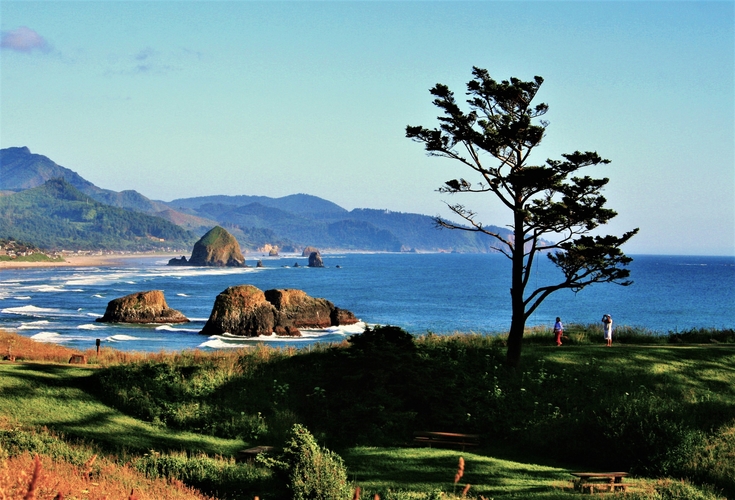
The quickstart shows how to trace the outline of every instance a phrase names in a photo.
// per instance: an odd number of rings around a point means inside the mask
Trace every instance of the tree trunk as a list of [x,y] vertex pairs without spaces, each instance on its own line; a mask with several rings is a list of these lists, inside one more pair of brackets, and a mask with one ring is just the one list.
[[514,244],[512,256],[512,285],[511,292],[512,314],[511,326],[509,331],[506,361],[509,366],[515,368],[519,365],[521,352],[522,342],[525,326],[524,288],[523,284],[524,262],[525,253],[523,243],[524,239],[523,226],[523,216],[521,210],[516,210],[514,218]]
[[520,320],[516,320],[516,316],[514,313],[509,332],[506,359],[507,365],[512,368],[516,368],[520,365],[520,360],[522,341],[525,325],[525,321],[521,318]]

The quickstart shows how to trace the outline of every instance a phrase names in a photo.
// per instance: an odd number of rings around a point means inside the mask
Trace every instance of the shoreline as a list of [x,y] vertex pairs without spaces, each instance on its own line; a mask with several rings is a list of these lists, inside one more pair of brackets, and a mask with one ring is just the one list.
[[161,253],[150,252],[152,253],[121,254],[77,255],[64,256],[64,261],[49,262],[0,261],[0,271],[8,269],[15,270],[29,268],[75,267],[86,267],[109,266],[118,265],[130,259],[156,257],[165,258],[170,258],[177,257],[181,254]]

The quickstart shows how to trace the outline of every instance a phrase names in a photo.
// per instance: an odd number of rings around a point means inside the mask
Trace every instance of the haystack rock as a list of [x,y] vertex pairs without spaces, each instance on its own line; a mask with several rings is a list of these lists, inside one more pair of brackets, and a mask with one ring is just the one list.
[[135,323],[185,323],[190,321],[180,312],[168,307],[161,289],[151,291],[139,292],[115,299],[109,302],[105,313],[102,318],[97,318],[96,322]]
[[230,233],[220,226],[215,226],[198,241],[194,245],[191,257],[188,261],[183,257],[180,259],[171,259],[168,264],[169,265],[207,266],[222,267],[226,266],[233,267],[246,267],[245,259],[240,249],[239,243]]
[[319,253],[318,249],[312,246],[308,246],[303,249],[302,253],[302,257],[306,257],[310,256],[311,253],[315,252]]
[[323,328],[334,326],[354,324],[358,321],[351,312],[335,307],[329,300],[311,297],[301,290],[287,289],[275,289],[264,292],[251,285],[241,285],[228,288],[217,296],[212,312],[209,319],[200,333],[208,335],[219,335],[225,333],[250,337],[261,335],[271,335],[274,331],[277,335],[300,336],[299,328]]
[[266,300],[264,292],[251,285],[241,285],[228,288],[217,296],[210,316],[200,333],[208,335],[219,335],[225,333],[242,336],[250,337],[262,335],[270,335],[274,332],[276,309]]
[[309,256],[308,267],[324,267],[324,265],[323,261],[319,252],[318,251],[316,252],[312,252]]

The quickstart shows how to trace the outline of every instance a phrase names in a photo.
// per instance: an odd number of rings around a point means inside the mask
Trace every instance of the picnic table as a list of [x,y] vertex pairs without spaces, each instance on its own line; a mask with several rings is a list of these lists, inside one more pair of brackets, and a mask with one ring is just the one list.
[[479,435],[475,434],[470,434],[443,432],[418,431],[414,433],[414,442],[430,446],[438,446],[461,447],[462,451],[468,446],[478,446],[479,442]]
[[575,489],[583,492],[588,489],[591,494],[596,490],[613,492],[617,490],[626,491],[628,486],[623,482],[623,478],[629,475],[627,472],[574,472],[570,474],[577,478],[575,481]]

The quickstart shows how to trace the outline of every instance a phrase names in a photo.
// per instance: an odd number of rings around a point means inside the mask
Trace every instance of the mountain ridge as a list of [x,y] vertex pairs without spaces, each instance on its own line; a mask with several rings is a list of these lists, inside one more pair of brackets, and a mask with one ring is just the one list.
[[[33,153],[26,147],[0,149],[0,193],[21,193],[55,179],[61,178],[80,192],[98,203],[160,218],[200,236],[216,225],[221,225],[234,235],[244,249],[250,251],[274,247],[287,251],[297,251],[306,246],[314,246],[323,250],[459,252],[474,253],[494,252],[498,241],[484,234],[471,231],[441,231],[436,228],[435,218],[426,215],[374,209],[356,209],[349,211],[330,201],[311,195],[300,193],[277,198],[253,195],[214,195],[175,199],[169,202],[152,200],[133,190],[117,192],[97,187],[72,170],[57,164],[45,156]],[[507,229],[491,226],[501,234],[511,234]]]
[[0,197],[0,235],[47,249],[66,250],[164,250],[171,251],[189,247],[197,239],[192,233],[164,219],[140,212],[136,212],[98,202],[63,179],[50,179],[42,185]]

